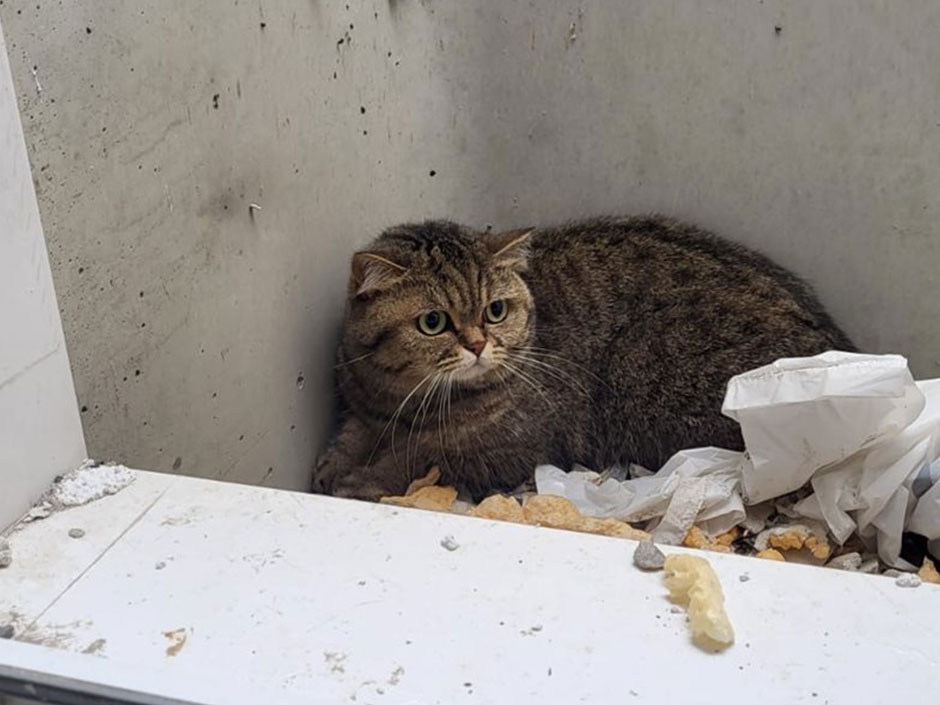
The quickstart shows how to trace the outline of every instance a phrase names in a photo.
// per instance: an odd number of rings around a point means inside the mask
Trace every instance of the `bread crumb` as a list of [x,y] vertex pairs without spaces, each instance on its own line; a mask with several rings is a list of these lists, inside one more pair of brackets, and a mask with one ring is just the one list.
[[632,540],[641,541],[651,539],[651,535],[647,532],[635,528],[625,522],[610,518],[606,519],[587,518],[583,518],[580,526],[574,528],[574,530],[590,533],[631,539]]
[[452,487],[427,486],[417,489],[414,493],[404,496],[390,496],[381,498],[379,503],[436,511],[449,512],[455,503],[457,496],[457,490]]
[[468,514],[475,517],[520,523],[525,523],[525,517],[522,507],[516,499],[502,495],[493,495],[485,499],[478,505],[469,511]]
[[825,561],[830,557],[832,550],[823,528],[812,528],[805,524],[794,524],[787,526],[782,526],[768,529],[760,533],[755,540],[755,547],[760,551],[775,549],[779,551],[786,551],[806,549],[816,560]]
[[925,557],[923,564],[919,570],[918,575],[923,582],[935,584],[940,584],[940,572],[938,572],[936,566],[930,558]]
[[785,558],[781,552],[775,549],[766,549],[758,552],[756,555],[759,558],[776,561],[785,562]]
[[683,541],[683,545],[687,547],[717,552],[728,553],[732,552],[730,545],[719,543],[708,538],[700,528],[696,526],[692,526],[687,533]]
[[435,466],[431,468],[425,476],[414,480],[410,483],[405,493],[405,496],[409,496],[415,493],[422,488],[437,485],[440,479],[441,474],[439,468]]
[[649,533],[634,528],[627,523],[613,519],[601,519],[584,517],[573,503],[566,498],[549,495],[536,495],[527,499],[522,509],[525,523],[561,529],[640,540],[651,538]]
[[525,522],[553,528],[568,529],[574,529],[582,524],[583,517],[575,505],[565,498],[551,495],[537,495],[529,498],[524,505],[523,510]]
[[715,537],[713,542],[716,544],[725,546],[729,546],[740,537],[740,530],[736,525],[728,531]]

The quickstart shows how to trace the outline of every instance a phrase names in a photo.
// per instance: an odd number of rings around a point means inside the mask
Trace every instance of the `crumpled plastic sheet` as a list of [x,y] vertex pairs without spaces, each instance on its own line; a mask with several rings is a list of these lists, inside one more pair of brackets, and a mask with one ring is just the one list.
[[601,518],[614,518],[632,523],[654,520],[650,528],[656,541],[669,544],[679,544],[691,526],[697,523],[707,534],[722,534],[745,519],[745,509],[738,490],[743,453],[715,448],[701,448],[677,452],[657,473],[621,482],[611,478],[596,484],[599,477],[596,473],[580,472],[566,473],[555,466],[539,466],[534,474],[539,494],[551,494],[567,497],[584,515]]
[[656,541],[679,544],[693,523],[712,536],[746,521],[746,508],[786,495],[809,484],[813,493],[788,509],[788,515],[822,521],[840,544],[856,532],[884,562],[897,568],[913,569],[900,556],[902,532],[911,531],[927,536],[932,551],[940,550],[940,380],[914,382],[903,356],[831,352],[808,358],[789,358],[735,377],[729,383],[722,412],[740,423],[747,453],[711,448],[680,451],[655,474],[622,481],[611,479],[603,481],[594,473],[565,473],[556,467],[542,466],[535,471],[539,494],[556,494],[570,499],[586,516],[611,517],[634,523],[648,520]]

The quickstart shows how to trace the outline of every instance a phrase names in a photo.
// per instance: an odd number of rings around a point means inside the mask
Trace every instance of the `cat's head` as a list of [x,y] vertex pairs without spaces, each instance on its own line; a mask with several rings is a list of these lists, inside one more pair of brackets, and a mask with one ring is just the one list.
[[464,387],[483,387],[509,377],[514,357],[533,341],[535,316],[531,294],[522,276],[528,264],[530,229],[488,235],[448,222],[438,221],[390,228],[375,240],[370,247],[353,255],[348,294],[349,298],[343,348],[348,359],[363,358],[355,363],[358,372],[366,371],[385,389],[406,393],[423,381],[432,382],[437,378]]

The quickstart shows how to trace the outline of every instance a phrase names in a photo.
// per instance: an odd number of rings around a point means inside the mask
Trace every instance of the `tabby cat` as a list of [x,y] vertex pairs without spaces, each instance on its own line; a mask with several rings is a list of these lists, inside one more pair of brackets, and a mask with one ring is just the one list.
[[855,350],[806,284],[763,256],[692,226],[661,217],[598,218],[557,228],[487,234],[445,220],[398,226],[385,231],[366,249],[353,255],[344,328],[338,352],[338,385],[344,407],[340,433],[315,470],[313,491],[367,499],[404,492],[410,481],[438,465],[443,483],[460,487],[478,499],[493,491],[510,490],[531,478],[535,466],[547,462],[567,469],[577,463],[597,470],[633,462],[655,470],[679,449],[706,446],[743,449],[739,427],[719,412],[729,377],[785,357],[814,355],[831,349]]

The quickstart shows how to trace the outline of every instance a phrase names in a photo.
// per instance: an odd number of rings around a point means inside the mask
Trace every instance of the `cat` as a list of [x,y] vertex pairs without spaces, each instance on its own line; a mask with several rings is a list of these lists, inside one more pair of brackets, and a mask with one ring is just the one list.
[[442,483],[457,486],[479,499],[495,491],[508,491],[531,479],[535,466],[548,463],[568,469],[576,463],[597,470],[634,463],[655,471],[679,449],[707,446],[743,450],[740,428],[720,411],[727,381],[733,376],[785,357],[810,356],[829,350],[855,351],[855,347],[828,315],[808,285],[762,255],[692,226],[661,216],[596,219],[557,227],[489,234],[443,220],[391,227],[352,258],[344,327],[338,349],[337,382],[344,409],[338,435],[315,469],[313,491],[370,500],[403,492],[411,481],[437,465]]

